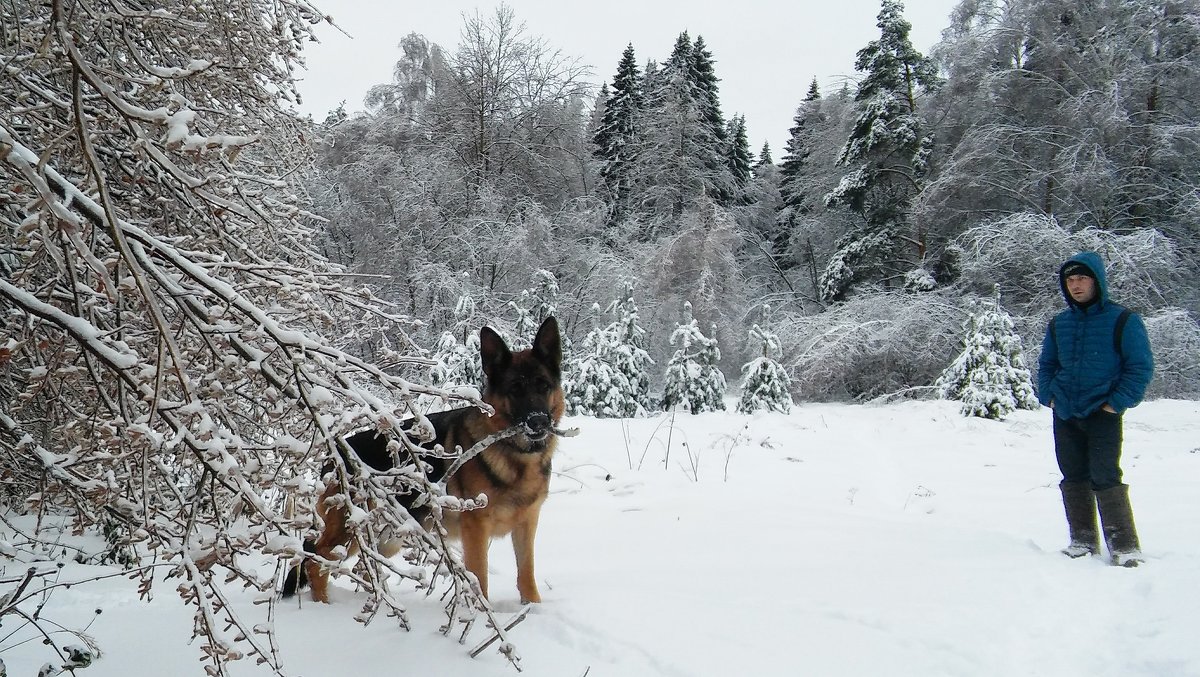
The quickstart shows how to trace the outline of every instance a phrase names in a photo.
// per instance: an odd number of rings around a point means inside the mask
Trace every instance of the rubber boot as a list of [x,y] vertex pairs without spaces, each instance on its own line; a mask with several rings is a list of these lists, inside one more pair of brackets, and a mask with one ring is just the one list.
[[1112,564],[1125,567],[1135,567],[1143,562],[1140,546],[1128,494],[1128,485],[1121,484],[1107,489],[1095,492],[1096,499],[1106,543],[1110,554]]
[[1072,558],[1099,554],[1099,530],[1097,526],[1097,510],[1096,497],[1087,482],[1064,482],[1060,484],[1066,517],[1069,529],[1070,543],[1062,552]]

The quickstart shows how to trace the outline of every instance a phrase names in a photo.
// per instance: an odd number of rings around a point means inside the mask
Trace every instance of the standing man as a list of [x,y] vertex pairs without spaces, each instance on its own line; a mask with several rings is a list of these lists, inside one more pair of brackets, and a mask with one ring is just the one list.
[[1043,343],[1038,372],[1038,401],[1053,408],[1055,453],[1063,478],[1060,484],[1071,541],[1063,552],[1072,558],[1099,553],[1097,507],[1099,511],[1105,540],[1113,564],[1132,568],[1143,562],[1126,486],[1121,480],[1122,416],[1125,410],[1140,403],[1153,374],[1153,359],[1145,326],[1140,316],[1109,300],[1104,264],[1098,253],[1085,251],[1071,258],[1059,268],[1059,282],[1068,307],[1050,321]]

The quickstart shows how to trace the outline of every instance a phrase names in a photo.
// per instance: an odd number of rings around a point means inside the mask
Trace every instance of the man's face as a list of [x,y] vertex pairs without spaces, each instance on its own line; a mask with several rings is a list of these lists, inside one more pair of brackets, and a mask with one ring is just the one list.
[[1095,297],[1096,291],[1096,283],[1095,279],[1087,275],[1068,275],[1065,280],[1068,292],[1074,301],[1080,304],[1085,304],[1091,301]]

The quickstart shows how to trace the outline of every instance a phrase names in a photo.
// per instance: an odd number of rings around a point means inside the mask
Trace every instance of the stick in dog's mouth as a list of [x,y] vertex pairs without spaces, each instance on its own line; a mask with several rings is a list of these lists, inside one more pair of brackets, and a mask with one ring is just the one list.
[[[504,430],[485,437],[469,449],[463,451],[462,455],[448,468],[446,473],[440,482],[441,486],[445,487],[451,476],[455,473],[468,461],[499,440],[521,433],[530,435],[530,429],[526,424],[522,423],[510,427]],[[579,428],[560,429],[551,427],[546,434],[551,434],[561,437],[573,437],[579,434]]]

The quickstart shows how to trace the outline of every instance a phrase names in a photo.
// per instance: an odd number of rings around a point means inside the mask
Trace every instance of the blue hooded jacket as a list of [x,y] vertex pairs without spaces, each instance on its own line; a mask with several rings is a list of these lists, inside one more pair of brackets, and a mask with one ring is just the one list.
[[[1140,403],[1153,374],[1153,358],[1144,323],[1139,315],[1131,312],[1119,338],[1115,336],[1118,318],[1125,309],[1109,299],[1106,275],[1102,259],[1096,252],[1084,251],[1069,259],[1059,270],[1060,287],[1068,305],[1067,309],[1059,313],[1047,329],[1043,342],[1038,371],[1038,399],[1044,405],[1053,405],[1055,413],[1061,419],[1081,418],[1090,415],[1107,403],[1119,414]],[[1070,297],[1062,270],[1074,263],[1082,264],[1092,271],[1096,280],[1097,293],[1096,302],[1081,307]]]

